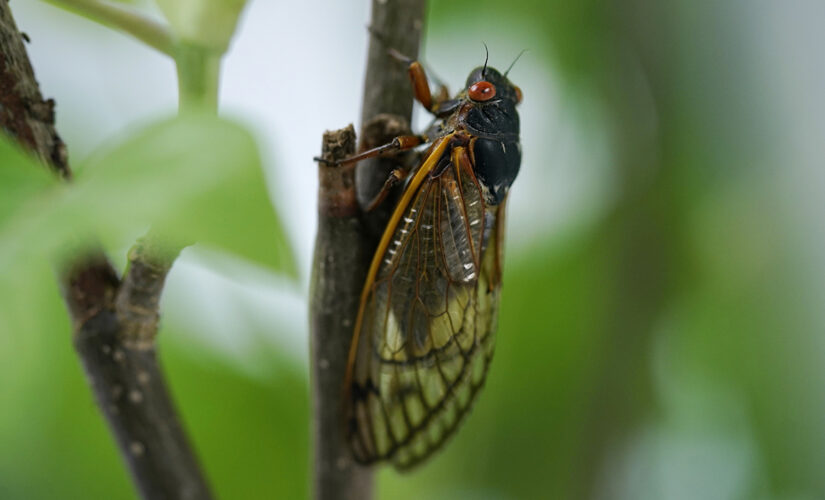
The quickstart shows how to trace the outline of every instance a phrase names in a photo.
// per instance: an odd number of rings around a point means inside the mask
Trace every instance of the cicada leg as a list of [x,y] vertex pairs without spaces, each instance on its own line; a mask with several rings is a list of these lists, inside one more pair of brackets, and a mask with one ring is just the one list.
[[[406,179],[412,170],[408,167],[398,167],[393,169],[380,190],[370,202],[367,206],[366,210],[371,211],[378,207],[386,198],[395,186]],[[450,164],[449,157],[445,155],[432,170],[434,172],[440,172]],[[469,162],[469,158],[465,152],[466,161]],[[465,150],[462,146],[461,150]]]
[[453,113],[462,102],[457,99],[449,99],[449,94],[446,85],[439,83],[438,92],[434,97],[431,93],[430,88],[426,73],[422,65],[417,61],[413,61],[409,63],[408,72],[413,89],[415,98],[432,114],[439,118],[443,118]]
[[387,48],[388,54],[392,57],[408,66],[408,73],[412,86],[415,98],[418,101],[430,112],[438,116],[445,107],[441,105],[449,100],[449,92],[447,86],[437,76],[433,75],[433,79],[438,86],[438,92],[435,97],[432,95],[426,71],[421,63],[414,59],[402,53],[389,45],[386,36],[369,26],[368,31],[382,44]]
[[408,73],[412,86],[415,99],[419,101],[427,110],[432,112],[434,103],[426,73],[422,65],[417,61],[412,61],[408,67]]
[[381,189],[370,202],[367,206],[366,211],[372,211],[382,203],[397,184],[405,179],[409,173],[409,169],[403,168],[397,168],[392,170]]
[[[391,142],[362,152],[344,159],[334,162],[333,165],[338,166],[349,166],[363,160],[383,155],[393,154],[414,148],[427,141],[427,137],[423,135],[406,135],[395,137]],[[313,160],[321,162],[326,161],[316,156]]]
[[438,115],[443,103],[449,99],[449,93],[445,84],[436,77],[435,79],[438,86],[438,93],[434,96],[432,95],[427,74],[423,66],[420,62],[408,57],[394,49],[389,49],[388,52],[392,57],[408,65],[408,75],[412,86],[415,99],[425,107],[430,113]]

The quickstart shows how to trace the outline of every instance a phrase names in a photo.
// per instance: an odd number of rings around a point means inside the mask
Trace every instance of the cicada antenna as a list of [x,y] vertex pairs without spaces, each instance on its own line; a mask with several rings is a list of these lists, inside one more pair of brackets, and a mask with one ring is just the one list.
[[515,64],[520,58],[528,49],[523,49],[517,56],[505,72],[503,77],[507,77],[508,74]]
[[486,57],[485,55],[485,60],[482,71],[482,77],[486,77],[486,71],[488,63],[489,57],[489,50],[485,42],[482,41],[483,46],[484,44],[485,49]]

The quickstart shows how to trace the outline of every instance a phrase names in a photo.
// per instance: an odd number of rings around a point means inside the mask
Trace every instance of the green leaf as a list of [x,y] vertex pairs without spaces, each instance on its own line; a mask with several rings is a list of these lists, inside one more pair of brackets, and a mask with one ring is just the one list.
[[5,135],[0,134],[0,226],[23,204],[30,198],[47,190],[57,182],[55,176],[50,173],[47,168],[28,155],[19,150]]
[[[181,417],[197,449],[206,475],[211,479],[217,498],[237,499],[272,498],[299,499],[308,497],[310,453],[308,386],[304,368],[263,341],[257,348],[273,369],[260,381],[239,373],[199,346],[185,340],[188,336],[179,331],[163,330],[160,335],[163,365],[173,367],[168,374],[169,389],[175,394]],[[216,411],[215,401],[221,401],[221,407],[232,410]]]
[[118,237],[143,225],[149,225],[179,245],[195,241],[224,250],[277,270],[294,273],[294,265],[283,229],[268,198],[257,147],[251,135],[240,126],[210,115],[196,115],[159,123],[137,134],[120,146],[89,161],[78,180],[78,187],[85,202],[90,203],[89,212],[109,236]]
[[188,43],[214,49],[221,52],[225,51],[234,33],[238,18],[245,5],[246,0],[155,0],[178,38]]
[[155,124],[135,134],[118,146],[88,160],[72,185],[56,186],[32,198],[4,224],[0,224],[0,272],[13,272],[16,263],[38,254],[66,258],[92,244],[97,237],[120,244],[151,227],[174,245],[185,245],[197,241],[279,271],[295,276],[295,267],[285,234],[267,195],[256,144],[249,133],[240,126],[210,115],[189,116]]
[[[51,194],[57,186],[59,180],[44,165],[20,150],[4,135],[0,133],[0,298],[0,332],[20,332],[24,335],[34,322],[41,318],[38,308],[44,287],[42,279],[38,279],[44,269],[48,270],[46,263],[37,251],[27,251],[31,246],[26,243],[38,232],[19,223],[20,214],[39,211],[38,200]],[[5,351],[6,346],[0,343],[0,350]],[[14,342],[11,337],[5,341]],[[13,227],[21,227],[14,232]]]

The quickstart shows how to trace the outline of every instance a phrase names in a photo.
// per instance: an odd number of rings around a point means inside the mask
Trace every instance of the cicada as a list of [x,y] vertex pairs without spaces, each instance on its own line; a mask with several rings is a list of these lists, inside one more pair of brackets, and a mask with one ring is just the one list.
[[501,284],[505,209],[509,190],[520,169],[519,117],[516,109],[522,98],[521,90],[500,72],[485,63],[470,73],[464,89],[451,99],[444,90],[439,96],[432,95],[426,73],[419,62],[406,60],[416,100],[435,116],[434,124],[422,135],[397,137],[390,143],[344,160],[350,164],[366,158],[416,148],[423,148],[422,161],[405,175],[396,170],[384,188],[403,178],[406,182],[372,260],[363,289],[348,360],[344,391],[346,436],[356,461],[363,463],[390,461],[399,469],[410,468],[428,457],[455,432],[483,385],[493,355]]

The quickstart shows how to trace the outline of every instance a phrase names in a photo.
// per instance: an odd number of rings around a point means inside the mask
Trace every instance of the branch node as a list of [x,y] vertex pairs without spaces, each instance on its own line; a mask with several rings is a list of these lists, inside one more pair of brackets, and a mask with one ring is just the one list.
[[151,233],[138,241],[128,253],[129,264],[115,301],[115,311],[121,326],[120,337],[125,345],[137,349],[148,349],[154,346],[159,320],[159,304],[166,277],[178,252],[163,243],[157,235]]

